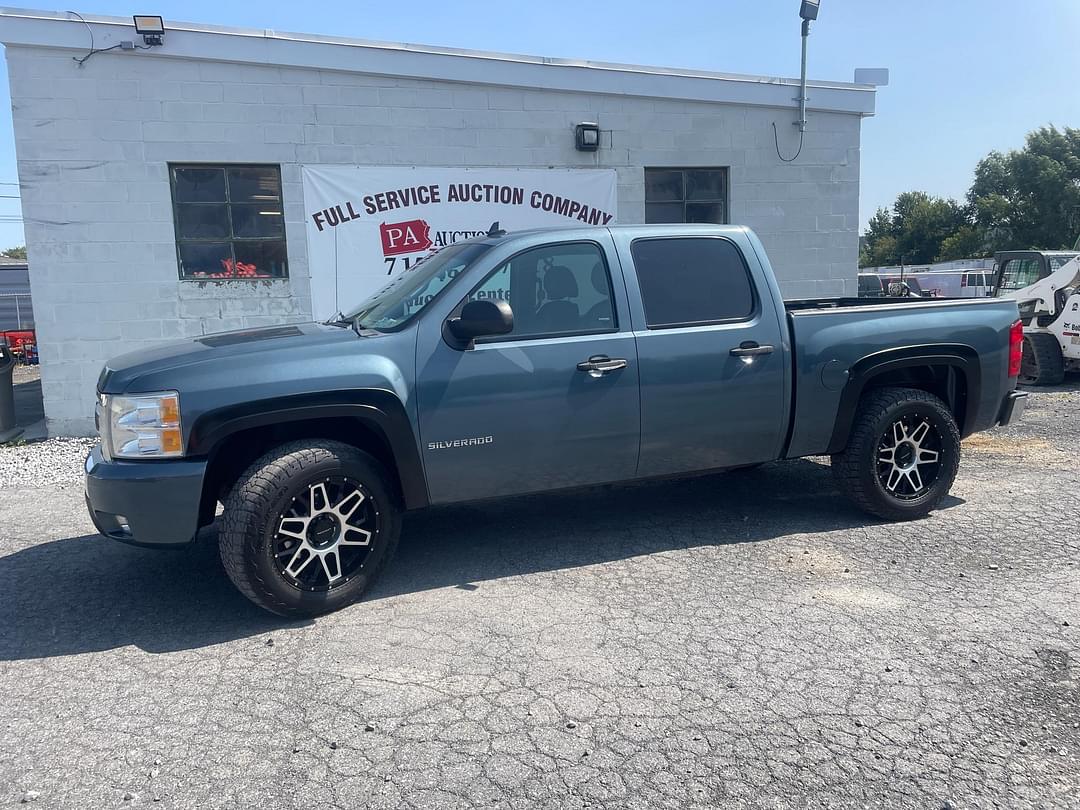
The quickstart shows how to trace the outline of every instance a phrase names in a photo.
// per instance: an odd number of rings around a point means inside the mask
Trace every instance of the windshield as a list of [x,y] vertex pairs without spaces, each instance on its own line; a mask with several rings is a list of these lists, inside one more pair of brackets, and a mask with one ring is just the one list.
[[457,275],[492,247],[488,244],[468,242],[450,245],[413,265],[408,269],[393,277],[391,281],[356,308],[344,315],[344,319],[357,321],[358,326],[383,331],[391,331],[402,326],[442,292]]
[[1004,266],[999,266],[1000,280],[998,287],[998,292],[1013,292],[1023,289],[1040,281],[1059,269],[1074,257],[1071,253],[1046,257],[1047,266],[1045,270],[1042,262],[1038,256],[1019,258],[1011,258],[1005,261]]
[[1009,259],[1004,265],[999,289],[1006,291],[1016,291],[1035,284],[1043,277],[1042,270],[1042,264],[1038,257],[1018,258]]

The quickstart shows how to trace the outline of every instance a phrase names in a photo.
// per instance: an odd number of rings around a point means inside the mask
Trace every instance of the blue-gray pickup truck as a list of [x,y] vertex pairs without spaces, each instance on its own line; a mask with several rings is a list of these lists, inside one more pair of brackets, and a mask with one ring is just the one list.
[[1014,301],[845,298],[784,302],[761,242],[743,227],[679,225],[492,232],[445,248],[397,276],[361,305],[322,324],[289,325],[213,335],[118,357],[106,365],[98,383],[99,444],[86,462],[86,494],[92,520],[103,535],[143,546],[185,545],[220,512],[219,545],[225,568],[238,589],[263,608],[289,617],[322,614],[353,602],[370,586],[394,553],[403,511],[456,502],[565,488],[747,467],[774,460],[828,454],[841,488],[861,508],[888,521],[923,517],[943,499],[957,475],[962,437],[1018,418],[1027,396],[1016,389],[1023,335]]

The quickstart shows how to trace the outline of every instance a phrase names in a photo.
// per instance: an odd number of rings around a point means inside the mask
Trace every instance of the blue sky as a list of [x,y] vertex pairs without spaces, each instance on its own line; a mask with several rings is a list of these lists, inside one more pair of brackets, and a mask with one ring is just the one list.
[[[854,67],[889,67],[892,83],[878,92],[877,115],[863,121],[861,222],[904,190],[919,189],[938,195],[961,197],[969,186],[974,165],[989,151],[1020,147],[1026,132],[1043,124],[1080,127],[1080,0],[821,0],[821,14],[811,34],[809,65],[811,78],[851,81]],[[390,4],[362,0],[297,3],[292,0],[265,0],[257,4],[200,0],[140,2],[137,6],[106,1],[75,10],[106,14],[159,13],[170,19],[501,51],[758,74],[796,76],[799,68],[798,0],[684,0],[680,2],[549,0],[539,3],[420,0]],[[0,182],[17,180],[9,114],[0,121]],[[21,225],[0,222],[0,247],[22,243]],[[18,200],[0,198],[0,221],[18,213]],[[0,68],[4,109],[10,109],[6,66]],[[16,186],[3,185],[0,195],[17,194]]]

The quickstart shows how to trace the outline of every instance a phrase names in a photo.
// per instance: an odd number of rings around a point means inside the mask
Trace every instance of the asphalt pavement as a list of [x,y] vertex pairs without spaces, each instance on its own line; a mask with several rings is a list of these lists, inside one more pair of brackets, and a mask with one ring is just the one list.
[[[212,529],[189,551],[136,550],[93,535],[76,472],[0,481],[0,805],[76,808],[634,807],[1080,807],[1080,379],[1055,389],[1036,391],[1023,423],[969,439],[953,494],[930,519],[890,525],[858,513],[835,489],[825,460],[804,460],[687,481],[615,486],[434,510],[407,516],[398,556],[368,599],[339,613],[310,622],[285,622],[255,609],[231,587],[217,559]],[[49,443],[8,450],[17,469]]]

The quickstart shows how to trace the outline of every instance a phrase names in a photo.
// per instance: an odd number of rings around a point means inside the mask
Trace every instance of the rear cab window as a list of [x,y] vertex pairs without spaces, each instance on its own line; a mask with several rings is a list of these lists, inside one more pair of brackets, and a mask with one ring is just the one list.
[[647,327],[651,330],[689,326],[699,326],[748,320],[756,313],[757,301],[748,265],[736,245],[726,238],[710,237],[659,237],[634,240],[630,246],[643,302]]

